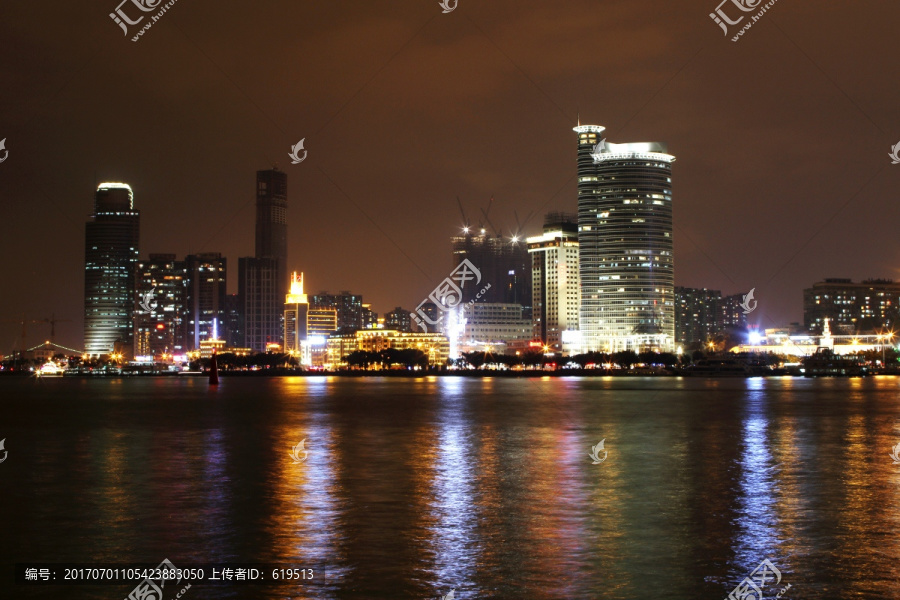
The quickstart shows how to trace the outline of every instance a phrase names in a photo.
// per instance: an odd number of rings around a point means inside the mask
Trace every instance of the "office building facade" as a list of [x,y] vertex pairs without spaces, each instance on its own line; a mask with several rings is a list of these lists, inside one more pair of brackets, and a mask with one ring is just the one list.
[[243,325],[243,340],[242,347],[249,348],[256,352],[266,352],[270,344],[283,344],[283,296],[277,296],[281,286],[277,281],[278,269],[276,261],[243,256],[239,261],[239,292],[242,309]]
[[458,341],[449,337],[454,332],[446,332],[450,341],[452,358],[454,346],[458,347],[458,352],[467,352],[488,350],[503,353],[509,345],[515,342],[528,342],[533,336],[532,320],[526,317],[522,305],[514,303],[476,303],[464,305],[462,312],[461,335]]
[[531,259],[533,338],[541,340],[542,344],[558,352],[563,350],[563,331],[575,332],[579,330],[581,295],[579,273],[579,250],[577,216],[560,213],[551,213],[546,216],[542,235],[527,238],[526,242]]
[[243,346],[258,352],[264,352],[277,346],[283,347],[283,301],[289,291],[290,281],[287,264],[287,174],[274,168],[270,170],[258,171],[256,177],[256,207],[255,256],[239,258],[239,280],[240,324],[242,328]]
[[803,291],[804,327],[811,333],[820,335],[824,332],[826,318],[830,320],[830,328],[836,334],[874,334],[892,332],[900,332],[900,284],[888,279],[871,279],[860,282],[854,282],[850,279],[828,278]]
[[676,159],[659,143],[611,144],[601,137],[605,127],[593,125],[579,125],[573,129],[577,134],[578,206],[580,279],[581,291],[580,329],[585,350],[613,352],[623,350],[674,350],[674,277],[671,163]]
[[310,296],[310,303],[313,308],[320,309],[331,309],[336,311],[338,331],[345,333],[351,333],[363,328],[363,299],[361,295],[353,294],[348,291],[342,291],[336,294],[332,294],[326,291]]
[[280,300],[289,292],[290,280],[287,261],[288,248],[287,241],[287,174],[277,169],[257,171],[255,258],[275,261],[277,273],[276,279],[280,286],[276,291]]
[[175,254],[150,254],[149,259],[138,261],[136,276],[136,291],[138,300],[136,304],[134,320],[135,342],[135,355],[159,358],[169,355],[182,355],[191,349],[186,342],[185,311],[186,273],[184,261],[177,261]]
[[402,332],[412,332],[411,324],[410,311],[406,310],[401,307],[397,307],[393,310],[385,314],[384,323],[385,330],[386,329],[396,330]]
[[336,368],[348,365],[345,357],[356,351],[362,351],[375,353],[388,349],[404,350],[413,349],[421,351],[428,358],[428,364],[432,366],[445,365],[449,357],[450,348],[447,338],[441,334],[412,332],[408,333],[384,329],[367,329],[352,333],[336,334],[327,339],[327,360],[326,365],[330,368]]
[[134,209],[133,191],[129,185],[122,183],[103,183],[96,189],[93,213],[85,227],[85,267],[84,336],[86,353],[93,355],[103,355],[118,352],[131,356],[134,348],[134,310],[136,302],[135,276],[139,255],[140,233],[140,211]]
[[223,338],[226,329],[227,315],[226,309],[227,259],[219,253],[205,253],[194,255],[188,255],[185,260],[185,321],[187,333],[187,340],[191,350],[201,349],[201,341]]
[[738,294],[723,296],[721,291],[703,288],[675,287],[675,341],[686,350],[703,348],[718,335],[747,331],[748,325],[747,317],[741,305],[745,294]]
[[703,288],[675,287],[675,338],[677,343],[686,347],[703,345],[715,336],[721,329],[723,321],[722,316],[722,297],[720,291]]

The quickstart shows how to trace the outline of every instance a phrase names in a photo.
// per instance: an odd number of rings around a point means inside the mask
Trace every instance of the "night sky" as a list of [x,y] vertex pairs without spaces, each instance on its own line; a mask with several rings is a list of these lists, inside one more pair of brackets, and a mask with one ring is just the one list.
[[[229,260],[229,292],[237,292],[237,258],[253,255],[255,171],[276,165],[289,174],[289,268],[306,272],[307,292],[353,290],[381,314],[399,305],[412,310],[451,270],[449,238],[462,224],[457,195],[474,226],[493,195],[490,221],[507,236],[517,230],[516,212],[526,235],[538,234],[545,211],[576,209],[576,121],[606,126],[609,142],[662,141],[673,155],[676,284],[737,292],[755,288],[760,309],[750,316],[766,328],[802,320],[802,289],[826,277],[900,278],[897,188],[900,170],[887,155],[899,140],[900,5],[894,2],[779,0],[736,44],[708,17],[719,1],[460,1],[455,11],[443,15],[438,0],[345,2],[180,0],[135,43],[115,24],[109,16],[120,0],[11,2],[0,3],[0,134],[10,155],[0,166],[2,209],[0,319],[58,317],[57,342],[82,348],[84,227],[98,182],[121,181],[131,184],[142,216],[141,254],[222,252]],[[0,354],[19,346],[20,325],[0,322]],[[288,151],[305,137],[306,161],[291,166]],[[49,337],[49,325],[29,327],[28,346]]]

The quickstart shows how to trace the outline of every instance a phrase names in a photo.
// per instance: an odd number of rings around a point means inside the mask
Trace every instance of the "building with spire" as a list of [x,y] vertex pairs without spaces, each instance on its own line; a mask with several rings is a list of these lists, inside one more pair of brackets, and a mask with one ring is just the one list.
[[304,275],[294,272],[291,277],[290,290],[286,296],[284,308],[284,329],[285,351],[299,358],[301,365],[308,366],[325,364],[325,340],[338,329],[338,320],[337,311],[332,308],[310,308],[309,297],[304,291]]
[[609,144],[602,136],[605,127],[579,124],[574,130],[577,136],[579,271],[581,290],[580,328],[584,350],[615,352],[623,350],[674,350],[674,277],[671,164],[675,159],[660,142]]

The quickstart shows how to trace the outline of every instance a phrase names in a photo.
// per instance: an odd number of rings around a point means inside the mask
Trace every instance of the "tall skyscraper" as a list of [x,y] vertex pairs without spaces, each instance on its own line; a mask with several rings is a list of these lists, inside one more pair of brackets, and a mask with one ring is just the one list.
[[259,259],[269,259],[277,262],[277,280],[279,288],[279,299],[289,292],[290,281],[287,262],[287,174],[275,168],[257,172],[255,257]]
[[463,289],[463,302],[471,301],[488,283],[492,286],[478,300],[482,302],[493,303],[511,303],[523,305],[527,319],[531,317],[531,267],[526,244],[516,239],[505,239],[501,236],[489,235],[486,230],[470,231],[467,227],[460,235],[451,237],[453,260],[452,266],[454,270],[464,260],[468,259],[481,273],[482,279],[479,285],[473,285]]
[[133,351],[133,317],[136,300],[135,287],[135,269],[139,256],[140,212],[134,209],[132,188],[125,183],[102,183],[96,190],[93,214],[85,226],[85,310],[84,333],[86,352],[93,355],[109,354],[116,352],[130,355]]
[[243,311],[239,294],[228,294],[225,298],[225,339],[227,347],[236,348],[243,347],[244,341],[244,336]]
[[277,262],[273,260],[248,257],[241,257],[239,261],[239,293],[242,307],[244,340],[243,346],[257,352],[266,352],[268,344],[283,344],[283,295],[279,297],[279,292],[282,288],[277,279],[278,275]]
[[239,293],[243,325],[243,346],[261,352],[265,352],[268,344],[283,344],[283,299],[289,291],[290,280],[287,265],[287,174],[276,169],[257,171],[256,192],[256,219],[255,258],[244,257],[239,259]]
[[532,259],[532,291],[534,336],[555,351],[563,351],[563,331],[579,331],[580,292],[579,277],[579,250],[577,216],[560,213],[551,213],[546,216],[542,235],[527,238],[527,247]]
[[202,341],[213,339],[214,334],[225,333],[227,327],[226,296],[227,270],[227,260],[219,253],[204,253],[196,255],[188,255],[185,260],[186,280],[185,303],[185,320],[187,331],[187,342],[191,349],[196,350],[200,349]]
[[190,349],[187,345],[185,339],[186,332],[184,327],[185,269],[184,261],[177,261],[174,254],[151,254],[148,260],[138,261],[136,288],[138,303],[134,319],[135,341],[135,354],[139,356],[150,356],[159,357],[164,354],[181,354]]
[[611,144],[600,138],[605,127],[593,125],[579,125],[573,129],[577,134],[578,204],[581,298],[580,325],[584,350],[605,351],[663,349],[674,349],[674,279],[671,164],[676,158],[667,153],[665,145],[658,143]]

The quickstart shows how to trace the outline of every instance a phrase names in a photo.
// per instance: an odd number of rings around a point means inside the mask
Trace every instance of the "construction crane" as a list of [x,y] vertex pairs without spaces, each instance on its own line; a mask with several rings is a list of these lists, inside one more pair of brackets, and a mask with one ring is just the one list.
[[30,323],[41,323],[45,321],[39,320],[28,320],[25,313],[22,313],[22,319],[6,319],[1,322],[21,324],[22,328],[21,337],[21,351],[24,352],[27,348],[26,342],[27,336],[27,325]]
[[55,319],[55,313],[51,315],[51,318],[45,318],[35,322],[49,323],[51,326],[51,332],[50,341],[55,343],[55,324],[58,322],[70,322],[70,319]]
[[486,212],[483,208],[481,211],[485,219],[485,222],[493,229],[496,236],[501,238],[501,232],[493,225],[489,219],[489,215],[493,202],[494,198],[492,194]]
[[463,232],[468,234],[470,229],[470,224],[468,219],[465,213],[459,196],[457,196],[457,200],[461,214],[464,223]]

